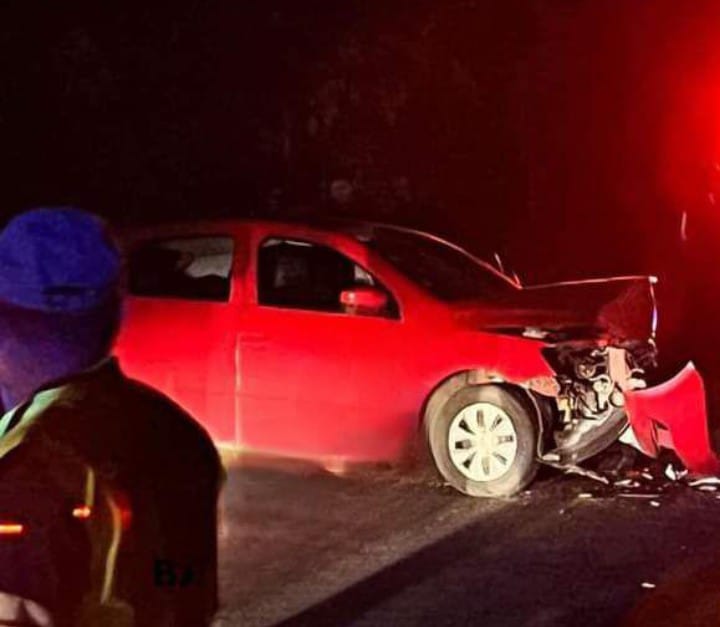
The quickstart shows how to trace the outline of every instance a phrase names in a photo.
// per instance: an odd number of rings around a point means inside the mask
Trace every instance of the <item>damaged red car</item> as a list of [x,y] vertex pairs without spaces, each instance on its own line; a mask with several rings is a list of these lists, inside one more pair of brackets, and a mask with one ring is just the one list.
[[[642,397],[647,372],[655,366],[657,317],[653,277],[626,277],[526,287],[492,265],[435,236],[403,228],[365,223],[301,223],[242,220],[161,227],[134,233],[126,239],[131,297],[116,351],[128,373],[161,389],[198,418],[219,444],[324,462],[397,460],[422,448],[428,450],[440,474],[459,491],[476,496],[508,495],[530,484],[540,464],[573,466],[605,449],[628,428],[628,398],[637,410],[641,445],[650,453],[673,444],[671,436],[661,442],[655,431],[674,426],[647,414],[676,402],[703,404],[701,386],[672,386],[650,399]],[[712,456],[705,450],[690,454]]]

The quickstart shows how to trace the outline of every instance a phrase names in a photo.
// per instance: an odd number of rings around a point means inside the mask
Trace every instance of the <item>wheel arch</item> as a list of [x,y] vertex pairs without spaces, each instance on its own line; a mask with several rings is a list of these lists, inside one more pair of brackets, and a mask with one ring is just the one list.
[[539,446],[544,440],[544,434],[548,432],[551,419],[544,407],[535,396],[535,392],[518,383],[507,381],[499,377],[478,369],[459,371],[442,380],[428,395],[423,405],[420,417],[420,428],[427,436],[427,427],[435,418],[447,400],[460,390],[468,386],[491,385],[499,387],[510,393],[527,411],[535,423],[538,430],[538,438]]

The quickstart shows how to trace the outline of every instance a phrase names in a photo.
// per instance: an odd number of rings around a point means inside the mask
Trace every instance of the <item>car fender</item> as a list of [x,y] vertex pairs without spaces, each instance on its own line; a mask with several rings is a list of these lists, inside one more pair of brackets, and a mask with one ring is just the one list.
[[508,390],[525,406],[529,413],[536,421],[540,434],[544,427],[541,411],[537,403],[528,389],[521,386],[508,384],[491,375],[487,372],[479,369],[473,369],[456,373],[448,377],[435,387],[425,402],[422,414],[422,423],[424,430],[434,420],[447,400],[460,390],[468,386],[479,385],[500,385]]

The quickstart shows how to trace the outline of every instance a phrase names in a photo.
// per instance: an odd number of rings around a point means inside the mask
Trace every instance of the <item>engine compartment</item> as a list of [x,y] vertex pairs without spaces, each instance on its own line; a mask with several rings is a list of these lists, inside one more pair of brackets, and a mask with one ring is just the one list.
[[574,462],[581,461],[613,442],[626,427],[625,392],[645,388],[647,374],[655,365],[656,348],[652,342],[638,342],[619,346],[574,343],[556,345],[545,349],[544,356],[555,371],[559,389],[551,422],[551,436],[548,443],[554,457]]

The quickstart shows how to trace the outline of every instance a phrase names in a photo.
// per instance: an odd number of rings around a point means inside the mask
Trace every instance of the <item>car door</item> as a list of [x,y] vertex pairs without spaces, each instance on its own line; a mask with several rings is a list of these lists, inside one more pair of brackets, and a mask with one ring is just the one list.
[[[397,302],[389,291],[387,309],[376,315],[350,314],[340,303],[340,292],[353,286],[372,285],[387,291],[371,274],[337,249],[318,241],[278,236],[259,242],[255,257],[255,293],[243,315],[240,337],[242,440],[247,447],[306,457],[338,456],[362,459],[378,457],[377,421],[363,413],[368,398],[378,390],[367,390],[367,360],[357,358],[360,347],[372,347],[382,337],[387,345],[402,327]],[[374,366],[384,385],[391,385],[397,365],[391,358]],[[388,401],[392,406],[393,396],[386,387]],[[383,354],[388,349],[385,345],[377,350]]]
[[154,238],[136,243],[129,252],[129,294],[122,330],[117,343],[116,352],[126,373],[164,392],[202,423],[215,441],[236,443],[237,439],[235,379],[235,361],[237,310],[236,300],[238,296],[232,277],[236,241],[230,235],[200,234]]

